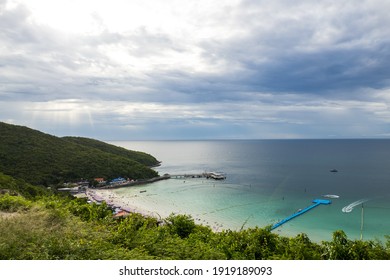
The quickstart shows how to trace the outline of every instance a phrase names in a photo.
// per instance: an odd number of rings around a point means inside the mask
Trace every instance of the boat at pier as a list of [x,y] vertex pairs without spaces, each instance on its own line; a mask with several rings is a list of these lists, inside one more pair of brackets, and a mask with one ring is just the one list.
[[216,172],[205,172],[204,175],[207,179],[212,178],[210,179],[218,180],[222,180],[226,179],[226,175],[224,173]]

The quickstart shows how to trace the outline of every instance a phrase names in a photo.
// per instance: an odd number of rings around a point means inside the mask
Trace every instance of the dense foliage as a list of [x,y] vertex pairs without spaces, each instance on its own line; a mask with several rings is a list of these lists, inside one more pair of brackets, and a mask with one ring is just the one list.
[[349,240],[343,231],[336,231],[333,235],[333,239],[319,244],[313,242],[303,233],[291,238],[279,236],[271,232],[269,228],[256,228],[234,231],[213,232],[210,228],[196,224],[190,216],[182,215],[171,215],[163,221],[133,213],[125,218],[114,219],[110,208],[105,204],[89,204],[85,200],[51,194],[21,195],[18,190],[29,187],[30,185],[0,173],[0,259],[181,259],[284,259],[390,259],[390,236],[385,244],[375,241]]
[[123,157],[127,157],[127,158],[138,162],[144,165],[149,166],[155,166],[159,164],[158,160],[152,156],[143,152],[137,151],[128,150],[124,148],[113,145],[108,144],[104,142],[93,139],[81,137],[63,137],[62,139],[82,145],[98,149],[104,152],[117,155]]
[[88,179],[92,179],[98,177],[103,177],[107,179],[111,179],[119,176],[134,179],[146,179],[155,177],[159,174],[144,164],[151,165],[158,163],[155,158],[144,153],[124,151],[120,148],[115,149],[110,145],[97,141],[85,139],[65,138],[60,138],[53,136],[34,130],[25,127],[12,125],[0,122],[0,171],[13,177],[23,179],[31,184],[42,185],[46,186],[63,182],[77,180],[81,178]]

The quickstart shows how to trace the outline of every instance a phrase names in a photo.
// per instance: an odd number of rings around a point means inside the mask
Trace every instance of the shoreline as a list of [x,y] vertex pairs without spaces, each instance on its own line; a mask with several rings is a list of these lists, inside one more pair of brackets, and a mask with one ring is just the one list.
[[[88,199],[96,203],[100,203],[104,201],[110,206],[131,213],[138,213],[146,217],[152,217],[161,221],[172,214],[177,215],[177,214],[190,215],[196,224],[209,227],[214,232],[220,232],[224,230],[240,231],[242,229],[251,228],[255,227],[248,224],[247,223],[249,219],[235,223],[231,220],[225,224],[223,220],[217,215],[218,210],[210,212],[204,211],[198,211],[195,213],[187,208],[178,205],[174,202],[161,203],[161,198],[160,194],[151,193],[142,188],[137,187],[137,185],[132,189],[133,193],[129,194],[125,193],[122,194],[117,191],[129,190],[124,187],[111,188],[87,189],[85,194]],[[294,231],[290,232],[286,227],[282,230],[278,230],[275,234],[287,237],[295,237]],[[314,242],[319,242],[318,238],[308,236]]]
[[120,210],[123,210],[129,213],[138,213],[144,216],[156,217],[152,215],[150,211],[143,210],[133,206],[126,202],[120,197],[113,192],[112,189],[119,189],[118,188],[109,188],[91,189],[87,189],[84,195],[75,195],[75,197],[85,197],[93,203],[100,203],[104,202],[112,208],[116,208]]
[[[193,215],[192,213],[188,213],[184,210],[172,209],[170,204],[167,208],[161,208],[161,206],[155,205],[160,208],[151,211],[152,206],[150,201],[146,202],[140,195],[136,194],[129,196],[121,195],[114,192],[119,188],[115,189],[99,189],[89,190],[86,194],[88,198],[95,203],[100,203],[104,201],[109,205],[115,208],[118,208],[129,213],[138,213],[145,217],[150,217],[155,218],[159,221],[163,221],[167,217],[172,214],[176,215],[181,214],[186,215],[190,215],[196,224],[208,227],[214,232],[221,232],[224,230],[240,231],[240,229],[253,228],[251,227],[245,227],[247,220],[241,223],[236,226],[224,225],[218,218],[205,215],[206,214],[199,214]],[[282,230],[278,230],[274,233],[280,236],[289,237],[294,237],[298,234],[290,233],[286,228]],[[312,242],[320,243],[324,239],[320,239],[313,237],[315,236],[309,237]],[[97,196],[101,199],[97,201],[93,198]]]
[[[229,229],[229,227],[225,227],[218,219],[213,219],[209,217],[205,217],[205,214],[198,214],[194,215],[191,213],[186,213],[186,211],[182,209],[178,209],[176,205],[169,205],[162,207],[152,200],[148,199],[148,197],[153,195],[148,194],[144,196],[140,195],[145,191],[139,191],[139,194],[134,194],[130,196],[122,195],[114,192],[121,188],[107,188],[101,189],[87,189],[85,195],[88,199],[94,203],[98,203],[105,202],[113,208],[117,208],[120,212],[122,210],[130,213],[137,213],[147,217],[153,217],[160,221],[172,214],[176,215],[181,214],[186,215],[190,215],[196,224],[210,227],[215,232],[220,232]],[[76,195],[76,197],[81,197],[80,195]],[[172,210],[172,206],[176,208]],[[154,209],[153,211],[149,209]]]

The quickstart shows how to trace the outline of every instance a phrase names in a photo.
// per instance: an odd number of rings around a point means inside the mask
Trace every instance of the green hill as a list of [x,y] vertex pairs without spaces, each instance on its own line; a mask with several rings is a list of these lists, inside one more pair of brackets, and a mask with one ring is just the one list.
[[0,122],[0,172],[22,179],[32,184],[45,185],[55,184],[67,181],[77,180],[81,178],[90,179],[97,177],[103,177],[108,179],[120,176],[135,179],[148,179],[159,175],[156,172],[148,167],[159,163],[155,158],[144,153],[130,152],[121,148],[115,148],[111,145],[91,139],[66,137],[67,138],[61,138],[46,134],[36,130],[21,126],[12,125]]
[[129,158],[147,166],[155,166],[159,164],[158,160],[150,155],[143,152],[127,150],[127,149],[113,145],[97,140],[88,138],[78,137],[71,137],[63,137],[62,139],[85,146],[95,148],[105,152]]

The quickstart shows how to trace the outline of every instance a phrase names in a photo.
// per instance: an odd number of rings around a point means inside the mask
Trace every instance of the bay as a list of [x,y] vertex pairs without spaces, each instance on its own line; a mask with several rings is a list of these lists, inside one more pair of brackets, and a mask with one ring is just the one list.
[[[306,233],[312,241],[330,240],[334,231],[339,229],[344,230],[350,239],[375,239],[384,240],[384,236],[390,234],[390,140],[354,139],[352,140],[223,140],[201,141],[110,141],[110,143],[130,149],[150,153],[163,163],[156,170],[161,174],[185,174],[212,171],[224,172],[227,176],[226,180],[220,181],[201,179],[172,179],[143,186],[121,189],[116,191],[123,196],[137,196],[137,203],[149,211],[164,217],[173,212],[191,215],[196,221],[208,225],[216,230],[230,229],[235,230],[250,227],[272,225],[299,210],[311,205],[313,200],[329,193],[340,197],[336,199],[331,197],[332,204],[328,205],[321,205],[274,230],[278,235],[293,236],[302,232]],[[348,205],[350,212],[343,212]],[[141,194],[139,189],[148,190]],[[334,168],[339,172],[329,172]]]

